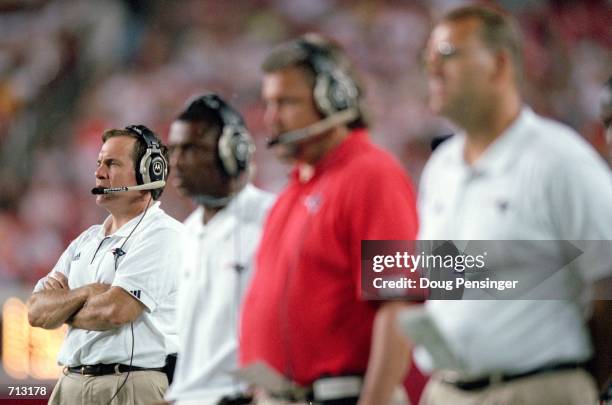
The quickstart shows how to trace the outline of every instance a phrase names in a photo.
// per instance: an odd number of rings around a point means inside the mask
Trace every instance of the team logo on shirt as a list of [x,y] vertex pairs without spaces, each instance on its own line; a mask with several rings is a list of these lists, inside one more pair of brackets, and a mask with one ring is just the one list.
[[140,299],[141,297],[141,290],[130,290],[132,291],[128,291],[137,298]]
[[505,213],[507,210],[509,206],[509,201],[500,199],[496,201],[496,205],[499,210],[501,213]]
[[79,251],[72,259],[72,261],[76,261],[80,259],[81,254]]
[[314,194],[306,197],[304,201],[304,204],[307,209],[309,213],[313,214],[319,211],[321,205],[323,200],[321,195],[319,194]]

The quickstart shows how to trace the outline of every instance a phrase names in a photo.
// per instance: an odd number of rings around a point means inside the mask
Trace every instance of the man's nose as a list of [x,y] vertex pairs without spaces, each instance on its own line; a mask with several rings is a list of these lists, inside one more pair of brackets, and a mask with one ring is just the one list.
[[170,154],[170,164],[171,168],[175,168],[179,165],[183,158],[182,147],[178,146],[172,148],[172,150]]
[[438,77],[442,75],[442,59],[439,55],[433,54],[427,57],[425,63],[425,70],[428,76],[433,76]]
[[108,174],[107,170],[105,169],[104,165],[101,165],[97,167],[94,173],[96,178],[99,179],[103,179],[107,178]]
[[264,114],[264,124],[270,127],[278,123],[279,119],[279,109],[277,105],[271,103],[266,105],[266,108]]

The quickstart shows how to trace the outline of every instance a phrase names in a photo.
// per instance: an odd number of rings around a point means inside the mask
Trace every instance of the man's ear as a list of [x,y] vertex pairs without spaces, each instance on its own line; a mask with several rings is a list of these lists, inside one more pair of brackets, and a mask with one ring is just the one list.
[[513,62],[512,57],[508,51],[504,49],[497,51],[494,56],[495,70],[494,72],[495,78],[511,77],[515,77],[515,68]]

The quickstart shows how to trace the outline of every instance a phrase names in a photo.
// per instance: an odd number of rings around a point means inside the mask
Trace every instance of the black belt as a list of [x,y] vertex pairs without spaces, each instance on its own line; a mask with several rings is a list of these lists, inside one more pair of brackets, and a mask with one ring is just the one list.
[[114,374],[118,374],[127,372],[140,371],[163,371],[163,368],[145,368],[134,366],[130,366],[122,364],[114,363],[116,364],[108,364],[86,365],[67,367],[68,372],[82,374],[82,375],[99,376]]
[[585,367],[585,363],[559,363],[552,365],[546,366],[522,373],[506,375],[507,374],[494,374],[477,380],[461,381],[452,381],[444,380],[444,382],[451,384],[462,390],[468,391],[484,389],[491,385],[506,382],[539,374],[557,371],[576,369],[580,369]]

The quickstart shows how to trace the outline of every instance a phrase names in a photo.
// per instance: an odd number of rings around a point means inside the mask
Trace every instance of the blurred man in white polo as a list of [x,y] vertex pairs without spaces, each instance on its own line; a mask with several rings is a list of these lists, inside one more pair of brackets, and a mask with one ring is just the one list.
[[249,184],[250,162],[253,149],[251,138],[239,113],[215,94],[207,94],[192,100],[171,125],[169,139],[172,169],[176,173],[175,184],[181,193],[192,198],[199,206],[185,221],[190,241],[189,254],[180,278],[177,306],[180,341],[179,355],[174,380],[166,396],[167,400],[174,401],[177,405],[216,404],[224,397],[238,399],[246,388],[230,375],[229,371],[237,369],[237,322],[243,293],[251,278],[253,253],[259,241],[262,223],[273,200],[274,196]]
[[[450,11],[433,29],[427,46],[426,59],[429,76],[430,104],[433,110],[456,124],[462,131],[439,147],[426,166],[421,181],[420,206],[421,223],[420,240],[552,240],[561,242],[565,240],[612,240],[612,184],[609,172],[596,152],[574,131],[560,123],[542,118],[523,104],[519,90],[522,69],[520,37],[511,19],[502,12],[478,5]],[[425,307],[453,353],[464,365],[463,369],[437,373],[429,382],[422,400],[422,404],[586,404],[596,402],[596,384],[582,366],[593,355],[587,323],[587,308],[572,300],[468,301],[428,301]],[[612,275],[610,263],[598,268],[575,268],[576,272],[548,279],[544,283],[549,287],[563,289],[573,279],[579,285],[602,283]],[[610,319],[610,301],[602,301],[603,305],[593,306],[593,322]],[[423,366],[428,361],[422,351],[418,357]],[[508,252],[509,264],[515,258]]]

